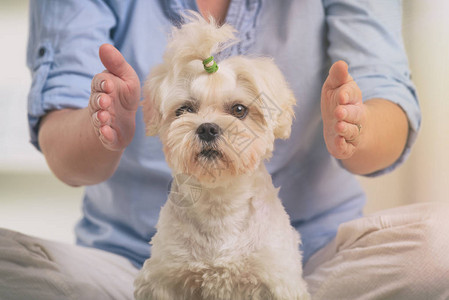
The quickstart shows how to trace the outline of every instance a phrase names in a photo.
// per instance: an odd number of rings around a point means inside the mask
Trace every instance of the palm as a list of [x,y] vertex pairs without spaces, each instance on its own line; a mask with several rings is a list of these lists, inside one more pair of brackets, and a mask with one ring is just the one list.
[[359,142],[360,126],[363,122],[366,114],[366,110],[363,104],[361,92],[357,85],[348,72],[348,68],[346,63],[339,61],[332,66],[327,79],[323,86],[321,98],[321,106],[323,122],[323,131],[324,137],[329,153],[338,159],[346,159],[351,157],[355,152]]
[[115,131],[117,139],[115,145],[116,149],[123,149],[131,142],[135,129],[135,115],[138,105],[138,101],[131,101],[128,99],[139,99],[140,95],[140,90],[138,89],[129,90],[128,85],[124,82],[120,82],[116,91],[113,91],[110,95],[113,100],[108,110],[110,117],[110,128]]
[[135,129],[135,116],[140,98],[140,84],[139,79],[132,67],[124,60],[119,51],[110,45],[103,45],[100,49],[100,58],[107,70],[95,76],[92,82],[92,92],[89,106],[94,126],[98,133],[100,139],[105,147],[110,150],[117,151],[122,150],[127,147],[132,140]]

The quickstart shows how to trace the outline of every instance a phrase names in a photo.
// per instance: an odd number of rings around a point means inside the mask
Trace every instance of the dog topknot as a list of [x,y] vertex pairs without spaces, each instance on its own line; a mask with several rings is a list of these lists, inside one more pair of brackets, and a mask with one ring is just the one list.
[[231,26],[227,24],[219,26],[213,17],[209,17],[209,22],[199,14],[193,11],[189,11],[183,15],[184,24],[181,28],[174,27],[168,44],[168,48],[164,55],[164,60],[166,64],[172,66],[173,70],[178,70],[192,61],[197,60],[203,61],[213,55],[218,53],[237,42],[235,35],[236,30]]

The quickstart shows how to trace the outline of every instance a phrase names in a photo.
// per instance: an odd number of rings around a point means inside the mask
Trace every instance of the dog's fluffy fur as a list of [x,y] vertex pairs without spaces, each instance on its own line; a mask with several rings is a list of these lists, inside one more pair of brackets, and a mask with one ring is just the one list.
[[[206,21],[196,13],[190,13],[187,24],[173,30],[173,36],[164,57],[164,62],[152,71],[144,87],[143,111],[148,135],[160,135],[167,162],[172,170],[174,178],[169,199],[161,211],[156,234],[153,238],[151,258],[146,261],[135,282],[135,298],[140,299],[165,300],[283,299],[288,300],[309,299],[302,273],[301,255],[299,251],[300,236],[291,225],[263,162],[271,156],[275,138],[289,138],[295,100],[282,75],[270,58],[231,57],[218,63],[220,69],[211,75],[204,70],[202,61],[234,41],[234,30],[230,25],[217,26],[213,19]],[[217,138],[207,142],[199,137],[198,129],[203,123],[215,124]],[[235,105],[248,109],[245,117],[234,111]]]

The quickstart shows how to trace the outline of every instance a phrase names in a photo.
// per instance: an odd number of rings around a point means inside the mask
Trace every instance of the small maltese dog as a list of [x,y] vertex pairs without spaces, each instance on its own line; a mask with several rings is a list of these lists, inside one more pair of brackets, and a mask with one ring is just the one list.
[[302,277],[302,269],[299,234],[290,224],[289,218],[278,197],[278,189],[273,186],[271,178],[264,165],[264,160],[271,157],[275,138],[287,139],[290,135],[295,99],[280,71],[271,59],[236,56],[224,60],[217,64],[211,54],[218,53],[235,41],[234,30],[229,24],[218,27],[212,17],[208,22],[195,12],[184,17],[190,21],[180,28],[174,28],[164,58],[164,63],[154,68],[145,84],[143,106],[147,135],[159,135],[167,162],[172,170],[173,176],[168,200],[161,210],[156,233],[151,241],[152,249],[151,258],[146,261],[135,282],[135,299],[168,300],[212,300],[269,299],[296,300],[309,299],[306,284]]

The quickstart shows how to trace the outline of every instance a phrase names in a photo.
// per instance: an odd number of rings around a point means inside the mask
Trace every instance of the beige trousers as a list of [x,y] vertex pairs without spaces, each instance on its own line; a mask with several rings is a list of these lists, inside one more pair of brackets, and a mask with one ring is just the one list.
[[339,228],[336,238],[332,242],[312,256],[305,266],[304,275],[314,300],[324,299],[329,300],[359,299],[364,300],[378,299],[405,300],[449,300],[449,203],[424,203],[390,209],[356,220],[342,224]]
[[138,271],[128,260],[123,257],[104,251],[39,239],[8,230],[0,229],[0,300],[100,300],[115,299],[120,300],[133,299],[133,281]]
[[[341,225],[335,240],[313,256],[305,266],[304,273],[313,299],[339,300],[348,299],[436,300],[449,299],[449,205],[441,204],[427,203],[388,210],[353,221]],[[133,299],[133,281],[138,271],[125,258],[102,251],[38,239],[7,230],[0,230],[0,300],[33,299],[37,300],[68,299]]]

